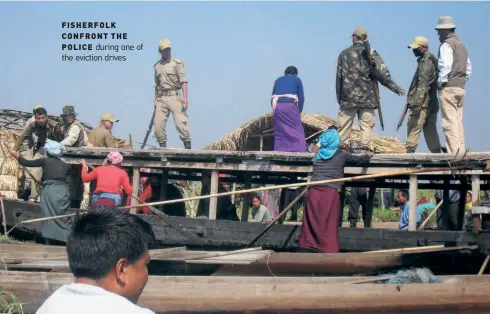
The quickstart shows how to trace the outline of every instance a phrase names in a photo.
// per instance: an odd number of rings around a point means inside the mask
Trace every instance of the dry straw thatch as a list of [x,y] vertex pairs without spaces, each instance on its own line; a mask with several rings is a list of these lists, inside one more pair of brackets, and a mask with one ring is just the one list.
[[0,146],[0,192],[3,197],[16,199],[18,197],[19,183],[19,166],[17,160],[11,157],[7,149],[13,147],[15,141],[18,135],[4,127],[0,126],[0,143],[2,143]]
[[[262,151],[273,151],[273,125],[272,112],[265,115],[247,122],[242,125],[234,132],[226,136],[215,143],[204,148],[210,150],[244,151],[259,151],[261,146],[259,136],[263,136]],[[321,114],[302,114],[301,118],[305,133],[306,139],[317,133],[326,129],[337,122],[333,119]],[[405,148],[404,144],[394,137],[380,136],[374,134],[372,144],[376,152],[384,154],[401,153],[405,153]],[[361,133],[358,125],[353,126],[350,141],[361,144]],[[315,140],[318,136],[314,136],[309,141]]]

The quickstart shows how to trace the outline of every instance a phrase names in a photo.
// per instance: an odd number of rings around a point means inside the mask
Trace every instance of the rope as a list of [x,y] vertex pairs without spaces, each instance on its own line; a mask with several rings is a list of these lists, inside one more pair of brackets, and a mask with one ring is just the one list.
[[269,252],[267,259],[267,263],[266,265],[269,272],[273,277],[277,277],[272,271],[269,265],[269,259],[272,252]]

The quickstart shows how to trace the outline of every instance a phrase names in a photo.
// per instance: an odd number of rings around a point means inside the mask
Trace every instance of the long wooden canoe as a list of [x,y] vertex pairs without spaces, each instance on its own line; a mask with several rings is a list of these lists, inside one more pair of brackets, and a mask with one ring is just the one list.
[[[311,276],[336,275],[371,274],[387,271],[396,270],[402,267],[427,267],[438,270],[441,264],[442,256],[438,254],[462,251],[470,252],[478,247],[461,246],[457,247],[429,246],[409,249],[389,250],[374,252],[328,254],[277,252],[255,248],[226,252],[212,252],[188,251],[185,247],[155,250],[149,251],[152,261],[150,265],[150,272],[160,274],[182,274],[182,269],[187,268],[186,274],[242,275],[247,276],[288,276],[292,275]],[[65,247],[38,245],[24,245],[0,244],[0,267],[11,270],[34,270],[68,272],[69,268]],[[471,273],[477,273],[483,258],[477,260],[477,264]],[[468,268],[473,263],[474,258],[466,261],[464,265]]]
[[[141,215],[142,218],[151,224],[155,233],[159,246],[163,247],[174,246],[185,246],[202,249],[237,249],[244,248],[264,230],[265,226],[259,223],[176,217],[168,216],[165,221],[155,215]],[[478,244],[483,254],[489,254],[489,231],[476,235],[469,232],[437,231],[408,231],[368,228],[339,228],[340,250],[347,252],[355,252],[390,249],[438,244],[471,245]],[[268,249],[288,251],[297,248],[296,242],[300,231],[300,225],[275,225],[254,244]],[[7,225],[11,227],[22,221],[43,217],[39,204],[32,203],[16,200],[4,199]],[[41,241],[41,230],[42,222],[19,225],[16,229],[17,235],[27,238],[35,238]]]
[[[264,313],[284,313],[299,312],[303,313],[352,312],[356,311],[394,313],[418,313],[443,310],[447,313],[488,313],[490,304],[490,287],[489,276],[457,276],[447,282],[435,284],[351,284],[356,278],[288,278],[212,277],[170,277],[150,276],[138,304],[159,313],[219,313],[223,312],[242,313],[249,311]],[[70,274],[0,271],[0,289],[11,293],[24,303],[24,312],[34,312],[60,286],[73,282],[74,278]]]

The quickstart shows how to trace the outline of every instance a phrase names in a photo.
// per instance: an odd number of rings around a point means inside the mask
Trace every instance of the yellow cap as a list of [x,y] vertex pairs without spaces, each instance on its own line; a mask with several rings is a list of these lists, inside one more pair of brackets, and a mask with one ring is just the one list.
[[109,121],[115,123],[115,122],[119,122],[119,119],[117,119],[110,113],[106,113],[101,117],[101,121]]
[[424,47],[428,47],[428,40],[426,37],[420,36],[418,36],[414,38],[412,42],[407,48],[416,49],[423,46]]
[[353,35],[355,35],[359,37],[365,36],[368,37],[368,34],[366,29],[364,28],[356,28],[353,33]]
[[159,49],[164,50],[162,49],[171,48],[171,41],[168,39],[161,39],[159,42]]
[[40,108],[44,108],[44,106],[42,105],[35,105],[33,109],[34,111]]

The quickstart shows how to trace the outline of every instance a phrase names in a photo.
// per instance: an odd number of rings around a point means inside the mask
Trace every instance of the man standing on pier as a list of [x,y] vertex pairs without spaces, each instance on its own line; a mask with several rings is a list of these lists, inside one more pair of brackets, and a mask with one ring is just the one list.
[[395,93],[401,96],[405,94],[405,90],[398,86],[392,79],[388,68],[383,61],[380,55],[376,51],[369,48],[367,31],[363,28],[357,28],[352,35],[352,46],[342,51],[338,58],[336,77],[336,94],[340,109],[337,122],[342,144],[348,144],[355,116],[358,116],[360,128],[362,134],[361,149],[373,151],[371,143],[372,141],[372,130],[375,124],[374,116],[375,116],[374,110],[378,108],[379,104],[376,93],[376,81],[372,81],[372,77]]
[[[171,42],[167,39],[159,40],[159,51],[161,55],[161,59],[154,65],[155,75],[155,116],[154,120],[155,134],[160,147],[166,147],[167,136],[166,131],[167,120],[170,113],[172,113],[175,125],[180,138],[183,142],[185,149],[191,149],[191,138],[188,123],[187,113],[188,103],[188,81],[184,69],[184,65],[181,60],[171,57]],[[182,89],[182,100],[179,96],[179,89]]]
[[418,65],[410,86],[407,100],[410,111],[407,127],[407,132],[406,153],[415,153],[418,146],[420,134],[423,131],[428,148],[432,153],[441,153],[441,147],[436,125],[439,106],[437,94],[438,60],[428,49],[428,39],[418,35],[408,47],[412,50],[417,59]]
[[465,153],[465,144],[463,120],[463,107],[465,95],[465,83],[470,77],[472,68],[467,49],[455,32],[456,26],[451,16],[441,16],[435,28],[437,30],[441,44],[439,49],[438,58],[439,73],[438,80],[439,97],[442,114],[442,125],[445,136],[446,144],[446,148],[450,154],[457,155],[458,152],[461,155]]

